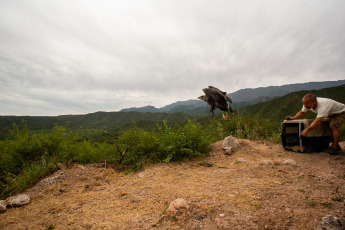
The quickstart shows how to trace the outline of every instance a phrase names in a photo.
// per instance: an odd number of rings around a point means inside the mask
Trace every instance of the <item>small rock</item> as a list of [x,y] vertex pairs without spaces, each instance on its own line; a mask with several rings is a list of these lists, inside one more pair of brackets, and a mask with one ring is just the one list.
[[61,182],[65,179],[65,176],[63,172],[60,172],[60,174],[56,176],[50,177],[42,180],[38,183],[42,186],[48,186],[56,183]]
[[282,185],[282,182],[278,181],[273,181],[273,183],[280,185]]
[[219,214],[219,217],[224,217],[226,215],[224,214]]
[[139,173],[138,176],[140,178],[144,178],[145,176],[145,174],[143,173]]
[[288,165],[296,165],[296,162],[295,161],[291,159],[286,159],[288,160],[284,160],[283,164]]
[[275,164],[271,161],[267,160],[263,160],[258,164],[263,165],[272,165]]
[[5,200],[4,200],[0,200],[0,213],[2,213],[6,211],[6,205],[7,207],[6,202]]
[[27,204],[30,203],[30,197],[26,194],[22,194],[12,197],[7,198],[6,201],[7,206],[11,206],[16,207],[22,206]]
[[231,155],[233,153],[232,148],[233,147],[226,147],[222,149],[225,151],[225,155]]
[[177,199],[171,202],[166,212],[169,214],[179,214],[183,216],[188,215],[188,213],[190,209],[190,207],[188,203],[185,199],[179,198],[177,198]]
[[224,150],[229,147],[233,150],[232,151],[236,149],[237,148],[239,148],[240,144],[238,140],[235,137],[229,136],[227,137],[223,140],[222,146]]
[[221,225],[222,223],[223,225],[223,221],[219,218],[216,218],[215,221],[216,223]]
[[225,229],[229,229],[229,227],[227,221],[225,221],[220,218],[216,218],[215,221],[216,223],[218,228]]
[[243,163],[247,161],[243,158],[238,158],[236,162],[237,163]]
[[320,223],[316,229],[317,230],[343,230],[345,229],[345,225],[340,218],[335,216],[328,215],[324,217],[323,217]]

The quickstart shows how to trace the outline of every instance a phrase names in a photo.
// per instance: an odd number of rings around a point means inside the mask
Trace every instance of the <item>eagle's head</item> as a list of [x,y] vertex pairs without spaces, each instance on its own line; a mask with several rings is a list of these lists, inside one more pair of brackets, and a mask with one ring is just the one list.
[[204,95],[200,96],[197,98],[205,101],[206,101],[206,96]]

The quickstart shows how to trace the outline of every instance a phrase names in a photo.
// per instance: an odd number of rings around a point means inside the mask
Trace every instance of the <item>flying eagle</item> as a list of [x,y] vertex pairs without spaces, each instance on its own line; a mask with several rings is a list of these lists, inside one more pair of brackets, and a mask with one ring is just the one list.
[[210,112],[212,113],[212,117],[213,117],[215,108],[219,108],[222,112],[224,120],[230,120],[231,118],[226,111],[233,112],[231,108],[227,102],[233,103],[232,102],[232,101],[226,94],[226,92],[224,92],[212,86],[207,87],[209,88],[204,88],[203,90],[205,94],[197,98],[203,100],[209,104],[210,106]]

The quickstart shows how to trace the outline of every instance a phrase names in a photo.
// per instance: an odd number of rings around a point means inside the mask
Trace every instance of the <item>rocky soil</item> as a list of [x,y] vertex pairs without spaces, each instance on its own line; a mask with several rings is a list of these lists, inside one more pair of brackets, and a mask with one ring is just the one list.
[[[345,218],[345,152],[335,157],[324,153],[303,154],[285,151],[281,145],[260,141],[239,140],[241,146],[229,156],[222,148],[222,141],[213,144],[213,150],[209,156],[196,158],[186,162],[155,165],[135,174],[124,174],[104,165],[74,165],[70,167],[62,166],[61,169],[25,192],[31,197],[31,202],[27,205],[15,208],[7,208],[6,212],[0,214],[0,229],[7,229],[300,229],[315,229],[323,217],[327,215],[338,216],[343,222]],[[168,214],[167,210],[170,203],[178,198],[182,198],[188,202],[188,209],[181,213]],[[345,143],[341,143],[343,150]]]

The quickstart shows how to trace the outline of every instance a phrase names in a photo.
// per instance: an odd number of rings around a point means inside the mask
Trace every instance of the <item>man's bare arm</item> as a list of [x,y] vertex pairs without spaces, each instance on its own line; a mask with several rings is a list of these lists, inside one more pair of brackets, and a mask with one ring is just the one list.
[[307,135],[309,131],[315,128],[320,125],[324,118],[325,117],[317,117],[311,124],[311,125],[302,131],[301,134],[302,136],[306,136]]
[[305,114],[305,112],[299,111],[294,117],[288,116],[287,115],[286,120],[291,120],[298,119],[304,116]]

